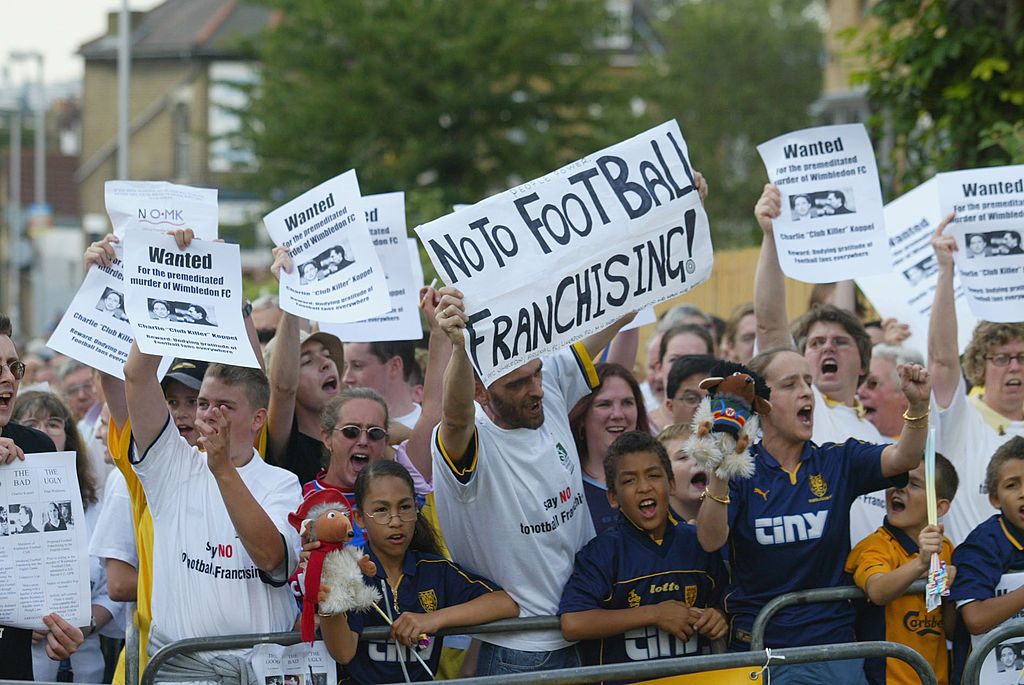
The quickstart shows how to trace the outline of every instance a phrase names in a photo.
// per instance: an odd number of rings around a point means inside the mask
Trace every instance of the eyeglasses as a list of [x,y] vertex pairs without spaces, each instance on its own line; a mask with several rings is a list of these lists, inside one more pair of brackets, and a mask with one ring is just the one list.
[[94,394],[94,384],[90,381],[75,385],[69,386],[65,389],[65,393],[68,397],[84,393],[89,394]]
[[387,525],[396,517],[403,522],[411,522],[417,520],[419,512],[415,506],[411,504],[404,504],[399,506],[399,513],[393,513],[389,511],[378,511],[364,514],[377,523],[383,525]]
[[691,406],[697,406],[702,400],[704,396],[699,393],[691,391],[686,391],[681,396],[674,398],[674,400],[683,402],[685,404]]
[[1008,366],[1011,360],[1016,360],[1019,364],[1024,365],[1024,352],[1012,354],[1001,353],[993,355],[987,355],[983,358],[991,361],[994,366],[1001,367]]
[[821,337],[817,337],[809,339],[806,344],[806,348],[815,350],[825,348],[830,342],[836,350],[848,349],[853,346],[853,340],[848,337],[837,336],[832,338]]
[[355,439],[359,437],[362,432],[365,432],[369,440],[376,442],[384,440],[387,436],[387,431],[380,427],[371,427],[364,429],[355,425],[348,425],[338,428],[332,429],[339,432],[347,439]]
[[16,381],[23,378],[26,370],[26,366],[23,362],[16,360],[10,361],[5,364],[10,370]]

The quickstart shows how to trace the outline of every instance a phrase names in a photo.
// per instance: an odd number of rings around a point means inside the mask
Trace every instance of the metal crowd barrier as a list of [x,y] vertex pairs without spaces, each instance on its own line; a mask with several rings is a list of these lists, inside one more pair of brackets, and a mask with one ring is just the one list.
[[[778,611],[789,606],[866,598],[866,594],[856,586],[842,586],[838,587],[803,590],[780,595],[767,602],[755,618],[752,628],[751,645],[751,651],[758,652],[762,651],[764,647],[764,635],[769,622]],[[926,581],[922,579],[913,583],[903,594],[923,594],[925,589]]]
[[[753,676],[767,663],[766,651],[761,651],[683,657],[638,663],[615,664],[509,675],[460,679],[466,685],[505,685],[534,683],[540,685],[569,685],[611,679],[646,679],[735,668],[750,667]],[[929,663],[917,652],[902,644],[878,641],[788,648],[771,650],[770,666],[877,657],[897,658],[905,662],[915,670],[924,685],[937,685],[937,679]],[[260,644],[292,645],[302,641],[298,632],[276,633],[188,639],[167,645],[151,658],[142,676],[141,685],[153,685],[162,665],[177,654],[245,648]],[[461,627],[452,631],[458,633],[484,633],[557,628],[559,624],[557,617],[533,617],[504,620],[473,627]],[[388,627],[373,627],[364,631],[362,639],[386,639],[389,633]]]
[[993,630],[975,647],[971,651],[964,668],[963,681],[966,685],[979,685],[982,665],[985,659],[997,645],[1007,639],[1024,636],[1024,624],[1018,623],[999,627]]

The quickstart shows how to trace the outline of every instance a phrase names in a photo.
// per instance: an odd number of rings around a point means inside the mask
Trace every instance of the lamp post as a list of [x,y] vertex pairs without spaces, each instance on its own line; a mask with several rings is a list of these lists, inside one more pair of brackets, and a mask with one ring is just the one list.
[[[28,270],[34,257],[24,231],[25,221],[19,202],[17,214],[17,221],[12,232],[14,265],[12,276],[13,282],[11,293],[13,300],[11,309],[12,323],[16,330],[24,332],[30,330],[32,308],[30,299],[31,289]],[[46,126],[45,122],[46,104],[43,70],[43,53],[36,51],[15,51],[10,52],[9,57],[12,62],[35,59],[37,66],[34,145],[34,204],[41,209],[46,203]]]
[[34,203],[38,205],[45,205],[45,165],[46,134],[45,115],[46,111],[45,90],[43,75],[43,67],[44,57],[42,53],[34,51],[10,51],[10,59],[15,62],[32,59],[36,60],[37,66],[37,96],[35,114],[35,126]]

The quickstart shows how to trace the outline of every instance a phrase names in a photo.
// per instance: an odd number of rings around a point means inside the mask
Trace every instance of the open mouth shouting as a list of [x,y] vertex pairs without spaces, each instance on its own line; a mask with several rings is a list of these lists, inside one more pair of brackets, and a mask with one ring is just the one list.
[[813,405],[809,404],[804,405],[798,410],[797,415],[798,420],[802,425],[810,427],[813,425]]
[[13,397],[14,397],[13,391],[4,389],[6,390],[0,391],[0,415],[4,415],[9,414],[12,408]]
[[839,372],[839,364],[834,358],[827,358],[821,361],[820,368],[822,375],[833,375]]
[[690,481],[691,487],[698,491],[704,491],[707,486],[707,474],[702,471],[694,473]]
[[361,453],[355,453],[350,456],[350,462],[352,470],[356,475],[368,464],[370,459],[369,455]]
[[906,510],[906,502],[902,496],[894,493],[890,498],[890,502],[889,507],[892,514],[900,514]]
[[651,498],[644,498],[638,504],[638,510],[641,516],[645,519],[653,519],[657,512],[657,503],[655,499]]
[[322,383],[321,388],[326,394],[333,395],[339,391],[339,384],[338,379],[335,375],[331,375]]

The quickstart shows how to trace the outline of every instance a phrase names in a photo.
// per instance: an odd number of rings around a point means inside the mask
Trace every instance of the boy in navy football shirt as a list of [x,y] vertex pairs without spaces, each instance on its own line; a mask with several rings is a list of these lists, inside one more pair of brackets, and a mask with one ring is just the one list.
[[710,652],[710,641],[724,637],[728,628],[724,614],[716,607],[727,577],[717,553],[709,554],[699,546],[694,526],[674,520],[669,508],[669,493],[674,485],[670,461],[664,447],[647,432],[634,431],[621,435],[610,447],[604,462],[609,501],[619,512],[617,523],[597,536],[576,555],[573,573],[565,586],[559,608],[563,633],[568,640],[585,640],[582,651],[586,664],[620,663]]
[[[1002,624],[1019,619],[1024,609],[1024,438],[1016,436],[1001,446],[992,457],[986,472],[986,484],[990,503],[1000,511],[976,527],[954,551],[952,560],[958,571],[948,598],[956,602],[960,617],[954,633],[953,668],[951,682],[959,682],[972,642]],[[995,653],[987,656],[982,667],[982,683],[996,680]]]

